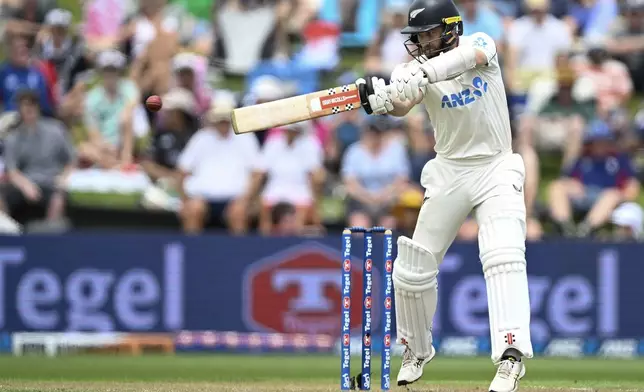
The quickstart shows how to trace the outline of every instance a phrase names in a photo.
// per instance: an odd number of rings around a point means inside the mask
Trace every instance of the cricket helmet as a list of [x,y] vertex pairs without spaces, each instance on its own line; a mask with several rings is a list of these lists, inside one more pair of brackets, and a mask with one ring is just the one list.
[[[463,25],[461,16],[456,6],[452,0],[415,0],[410,7],[408,15],[408,26],[404,28],[400,33],[409,35],[409,39],[405,43],[407,50],[411,56],[420,61],[436,56],[457,46],[458,44],[458,37],[463,34]],[[419,33],[427,32],[437,29],[441,32],[437,38],[425,39],[420,40]]]

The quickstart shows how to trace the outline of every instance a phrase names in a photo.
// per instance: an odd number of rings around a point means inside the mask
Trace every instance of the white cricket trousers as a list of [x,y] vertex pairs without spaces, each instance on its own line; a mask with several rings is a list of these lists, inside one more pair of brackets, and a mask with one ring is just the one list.
[[[421,184],[426,189],[424,201],[420,211],[416,228],[412,239],[423,245],[441,262],[447,250],[454,240],[460,227],[470,213],[474,211],[476,219],[480,227],[490,220],[500,216],[507,218],[516,218],[519,222],[519,227],[523,229],[523,234],[518,236],[514,232],[512,237],[517,239],[516,247],[523,249],[525,245],[526,215],[524,196],[525,167],[520,155],[508,152],[489,158],[466,160],[450,160],[439,156],[427,163],[423,169],[421,177]],[[502,225],[501,227],[518,227]],[[504,233],[494,233],[500,236]]]
[[[491,358],[494,363],[499,363],[508,349],[517,349],[524,357],[531,358],[533,354],[530,333],[530,307],[525,255],[526,223],[526,213],[523,188],[525,179],[525,168],[521,156],[507,152],[491,158],[462,161],[454,161],[439,157],[427,163],[422,172],[421,183],[426,189],[425,200],[421,208],[413,239],[425,247],[433,254],[439,266],[464,220],[473,211],[479,227],[478,240],[480,261],[486,282],[490,322]],[[431,324],[428,328],[431,334]]]

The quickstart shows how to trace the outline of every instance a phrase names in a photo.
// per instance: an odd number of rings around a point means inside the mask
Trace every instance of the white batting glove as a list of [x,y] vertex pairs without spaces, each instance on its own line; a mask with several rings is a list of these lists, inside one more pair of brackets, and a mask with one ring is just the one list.
[[383,78],[371,77],[366,80],[361,78],[356,81],[356,85],[358,86],[363,107],[368,114],[372,114],[379,115],[388,113],[394,110],[394,106],[390,94],[390,90]]
[[424,73],[418,65],[413,63],[409,63],[395,68],[391,76],[391,84],[392,94],[401,101],[406,101],[408,100],[415,101],[423,96],[423,89],[428,83]]

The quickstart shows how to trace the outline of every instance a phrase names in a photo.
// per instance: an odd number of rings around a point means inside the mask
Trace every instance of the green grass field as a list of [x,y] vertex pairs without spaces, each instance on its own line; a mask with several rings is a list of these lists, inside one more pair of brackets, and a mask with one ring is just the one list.
[[[0,391],[15,392],[55,391],[60,392],[149,392],[244,391],[266,392],[289,391],[339,391],[339,359],[335,357],[297,355],[283,356],[199,355],[129,357],[109,356],[74,356],[50,358],[32,356],[18,357],[0,357]],[[644,391],[644,361],[639,360],[561,359],[536,359],[529,362],[521,391]],[[445,392],[486,391],[495,369],[487,358],[450,358],[442,357],[427,365],[422,382],[412,385],[410,391]],[[379,370],[372,374],[372,390],[379,390]],[[353,360],[354,369],[358,367],[359,358]],[[375,361],[372,368],[379,369],[379,361]],[[395,365],[392,374],[394,378],[397,371]],[[406,390],[395,387],[391,390]],[[399,365],[399,358],[393,364]]]

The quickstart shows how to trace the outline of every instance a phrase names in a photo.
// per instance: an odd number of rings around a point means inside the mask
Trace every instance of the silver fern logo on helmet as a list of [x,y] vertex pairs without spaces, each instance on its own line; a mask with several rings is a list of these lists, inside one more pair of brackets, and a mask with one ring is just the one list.
[[423,11],[426,9],[424,8],[420,8],[422,9],[417,9],[410,12],[410,19],[412,19],[414,18]]

